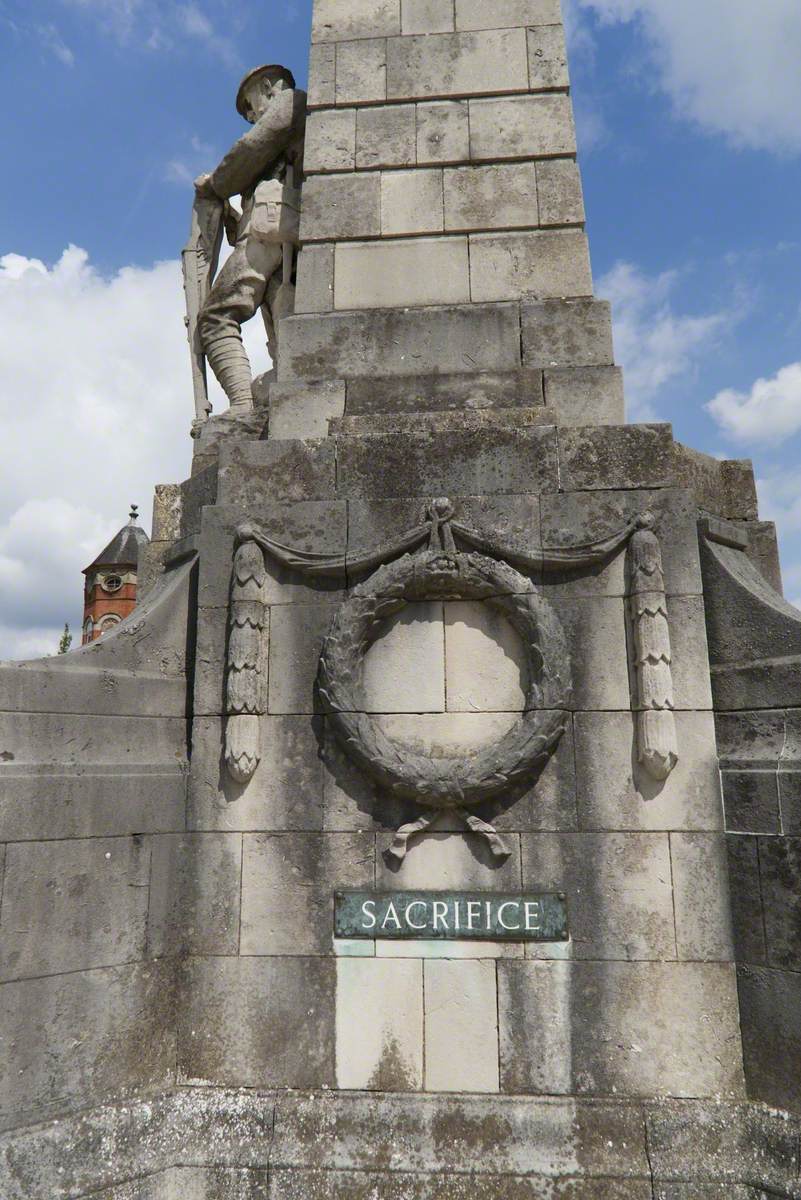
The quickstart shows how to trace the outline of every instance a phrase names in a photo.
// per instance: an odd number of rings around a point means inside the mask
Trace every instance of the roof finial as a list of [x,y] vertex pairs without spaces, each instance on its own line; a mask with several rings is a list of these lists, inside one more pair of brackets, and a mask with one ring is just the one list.
[[131,523],[135,524],[138,519],[138,504],[131,504],[131,510],[129,516]]

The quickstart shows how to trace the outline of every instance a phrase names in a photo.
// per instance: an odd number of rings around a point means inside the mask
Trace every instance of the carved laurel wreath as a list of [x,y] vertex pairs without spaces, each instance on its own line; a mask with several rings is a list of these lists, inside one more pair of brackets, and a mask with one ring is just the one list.
[[[476,805],[528,775],[535,766],[544,763],[564,730],[571,691],[570,667],[564,632],[553,610],[528,579],[506,564],[477,553],[450,553],[434,550],[401,558],[378,569],[365,583],[358,585],[340,607],[322,649],[318,679],[320,694],[337,738],[350,757],[383,786],[426,807],[442,809]],[[436,599],[481,599],[509,620],[522,640],[529,684],[523,715],[499,741],[469,756],[438,757],[416,754],[387,736],[374,717],[364,712],[361,686],[364,656],[386,620],[412,602]]]

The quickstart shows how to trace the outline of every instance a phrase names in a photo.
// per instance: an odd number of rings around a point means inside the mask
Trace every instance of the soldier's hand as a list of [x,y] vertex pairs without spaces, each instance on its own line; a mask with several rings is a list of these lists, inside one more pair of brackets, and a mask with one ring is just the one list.
[[206,173],[197,177],[194,182],[194,185],[197,196],[206,199],[218,199],[217,195],[212,186],[210,174]]

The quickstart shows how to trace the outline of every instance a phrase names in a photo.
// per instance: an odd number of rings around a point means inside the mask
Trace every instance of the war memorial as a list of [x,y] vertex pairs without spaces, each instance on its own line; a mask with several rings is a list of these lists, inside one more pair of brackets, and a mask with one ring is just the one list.
[[[625,424],[623,377],[614,363],[609,306],[593,294],[559,0],[315,0],[308,98],[285,66],[257,67],[236,96],[244,135],[198,182],[184,264],[194,412],[191,477],[158,488],[134,613],[101,639],[63,657],[0,666],[0,1198],[15,1200],[733,1200],[801,1196],[801,613],[783,600],[774,528],[759,520],[751,463],[715,460],[677,443],[668,424]],[[275,368],[253,382],[239,330],[262,312]],[[206,370],[219,379],[231,407],[209,413]],[[217,270],[223,235],[235,249]]]

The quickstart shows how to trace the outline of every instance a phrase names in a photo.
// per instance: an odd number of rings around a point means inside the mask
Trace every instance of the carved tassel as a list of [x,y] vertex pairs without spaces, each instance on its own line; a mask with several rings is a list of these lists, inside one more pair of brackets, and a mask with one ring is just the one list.
[[629,602],[636,681],[636,694],[638,759],[651,776],[658,780],[666,780],[678,761],[671,665],[672,657],[660,544],[647,518],[631,538],[629,549]]
[[259,746],[262,681],[262,633],[266,615],[262,597],[262,590],[266,575],[263,552],[255,541],[249,540],[239,544],[234,557],[229,612],[226,694],[226,713],[225,760],[229,775],[240,784],[247,783],[254,773],[260,760]]

